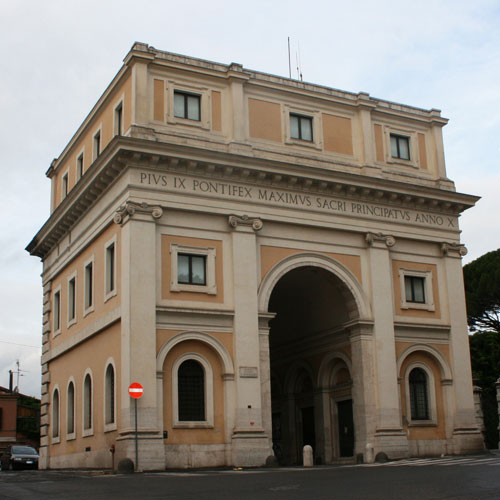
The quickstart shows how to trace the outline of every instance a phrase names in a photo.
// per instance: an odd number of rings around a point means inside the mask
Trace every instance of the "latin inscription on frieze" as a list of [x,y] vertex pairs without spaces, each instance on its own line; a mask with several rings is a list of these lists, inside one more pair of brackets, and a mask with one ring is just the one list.
[[352,216],[363,216],[368,218],[388,220],[412,224],[427,225],[448,228],[457,228],[456,217],[402,208],[394,208],[366,202],[352,201],[326,196],[251,186],[235,183],[186,177],[168,174],[157,174],[145,172],[140,172],[139,177],[140,184],[159,187],[168,191],[192,193],[198,193],[212,197],[232,199],[242,199],[262,203],[306,209]]

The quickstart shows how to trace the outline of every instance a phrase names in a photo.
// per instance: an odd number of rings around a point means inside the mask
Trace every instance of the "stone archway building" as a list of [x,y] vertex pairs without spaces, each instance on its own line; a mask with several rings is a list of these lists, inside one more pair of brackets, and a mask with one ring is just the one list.
[[441,129],[447,122],[436,109],[425,110],[244,69],[240,64],[223,65],[161,51],[136,42],[115,78],[47,173],[52,183],[51,216],[26,249],[43,260],[44,315],[43,320],[41,468],[111,466],[110,446],[116,445],[117,458],[134,457],[134,413],[127,389],[131,382],[141,382],[145,393],[138,403],[139,469],[263,464],[272,453],[283,463],[299,463],[301,446],[311,443],[317,463],[357,458],[369,462],[380,452],[392,458],[447,453],[467,453],[482,449],[482,437],[475,421],[461,263],[465,250],[459,239],[458,215],[477,201],[477,197],[458,193],[446,175]]

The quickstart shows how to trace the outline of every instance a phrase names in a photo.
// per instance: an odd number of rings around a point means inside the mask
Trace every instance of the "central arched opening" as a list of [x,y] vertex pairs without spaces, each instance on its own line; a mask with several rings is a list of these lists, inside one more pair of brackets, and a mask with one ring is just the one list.
[[276,315],[270,322],[269,346],[270,352],[273,449],[280,464],[301,464],[303,445],[312,445],[316,463],[330,462],[342,457],[354,456],[354,435],[352,393],[352,375],[350,365],[350,343],[346,324],[357,317],[357,306],[352,294],[344,282],[332,272],[320,267],[308,265],[291,269],[279,279],[271,292],[268,309]]

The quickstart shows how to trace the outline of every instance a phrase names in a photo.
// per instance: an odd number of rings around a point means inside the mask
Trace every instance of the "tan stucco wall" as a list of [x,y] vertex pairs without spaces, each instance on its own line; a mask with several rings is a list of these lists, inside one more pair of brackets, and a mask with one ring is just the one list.
[[61,195],[62,177],[67,170],[68,172],[68,194],[75,185],[77,180],[76,161],[84,147],[84,174],[93,162],[93,137],[102,122],[101,137],[101,152],[112,139],[114,136],[114,109],[123,96],[123,104],[122,127],[124,132],[131,126],[132,86],[132,79],[130,73],[120,85],[116,87],[108,98],[107,103],[94,117],[80,137],[75,143],[71,149],[64,164],[59,166],[52,179],[55,184],[55,191],[54,195],[55,203],[54,209],[62,200]]
[[[261,281],[272,267],[288,256],[306,252],[310,253],[310,250],[306,250],[293,248],[287,248],[262,245],[260,249],[261,251]],[[361,264],[360,256],[343,254],[323,252],[314,252],[316,253],[327,256],[339,262],[349,269],[356,277],[360,283],[362,283]]]
[[248,99],[249,121],[249,133],[250,137],[268,140],[278,142],[282,142],[281,125],[281,113],[279,104],[251,98]]
[[[161,275],[161,295],[163,299],[167,299],[191,301],[220,303],[224,302],[223,273],[223,243],[219,240],[214,240],[176,236],[162,235],[161,246],[161,260],[162,264]],[[170,244],[172,243],[194,247],[204,248],[213,247],[216,249],[215,270],[217,291],[216,295],[209,295],[205,293],[189,292],[170,292],[171,268],[171,263]]]
[[[392,263],[393,277],[395,314],[398,315],[411,317],[440,319],[441,315],[439,293],[439,286],[438,281],[437,266],[433,264],[428,264],[416,262],[393,260]],[[402,293],[400,284],[399,269],[401,268],[408,270],[423,271],[432,271],[432,277],[433,295],[435,310],[431,311],[419,309],[401,309],[401,293]]]
[[[53,319],[54,307],[51,308],[51,332],[50,341],[51,347],[55,347],[82,329],[90,325],[98,319],[119,306],[121,302],[120,284],[121,270],[121,227],[113,223],[102,233],[80,254],[65,266],[63,270],[52,279],[52,286],[51,301],[53,301],[54,291],[61,285],[61,333],[53,337]],[[116,295],[104,302],[105,292],[105,245],[116,236],[115,250],[116,256],[116,267],[115,271]],[[94,255],[94,311],[89,313],[84,318],[84,264]],[[75,271],[77,272],[76,281],[76,322],[68,328],[68,279]]]
[[221,96],[221,92],[216,91],[212,91],[212,129],[215,131],[222,131],[222,119]]
[[[163,366],[163,388],[164,430],[168,431],[168,437],[164,444],[220,444],[225,442],[224,425],[224,397],[221,360],[216,352],[205,343],[194,340],[187,340],[177,345],[168,353]],[[200,428],[173,428],[172,379],[172,371],[175,360],[184,353],[196,353],[204,357],[209,363],[213,371],[214,427],[206,429]]]
[[384,158],[383,139],[382,126],[378,124],[375,124],[374,127],[375,142],[376,152],[376,160],[379,162],[383,162]]
[[[49,392],[52,402],[52,392],[55,385],[59,384],[60,396],[60,443],[50,445],[50,455],[55,456],[67,454],[85,452],[85,447],[91,447],[92,451],[109,448],[116,441],[117,431],[104,432],[104,388],[105,372],[108,358],[113,358],[116,367],[115,378],[115,392],[117,399],[116,414],[118,429],[120,425],[120,394],[121,328],[118,322],[83,343],[76,348],[55,359],[49,363],[50,377]],[[82,421],[83,405],[83,383],[86,369],[90,369],[92,373],[93,391],[93,425],[94,435],[83,437]],[[71,375],[75,380],[75,420],[76,440],[66,441],[67,386]],[[52,429],[49,425],[49,442],[51,441]],[[49,418],[52,419],[52,409],[49,404]]]
[[426,142],[425,135],[419,132],[418,137],[419,158],[420,162],[420,168],[427,170],[428,166],[427,165],[427,157]]
[[164,104],[165,94],[165,84],[163,80],[155,79],[154,82],[154,120],[163,121],[165,118]]
[[322,114],[323,124],[323,130],[324,148],[326,151],[330,151],[353,156],[352,128],[351,119],[343,117],[326,114]]
[[[403,426],[408,434],[408,439],[416,440],[442,439],[446,438],[445,418],[445,411],[442,387],[441,383],[442,375],[436,361],[428,354],[424,352],[414,352],[407,357],[402,364],[400,373],[401,381],[400,387],[401,395],[401,401],[403,420]],[[409,415],[409,410],[406,404],[406,386],[405,379],[408,366],[414,362],[419,362],[427,366],[432,372],[434,379],[434,388],[436,400],[436,413],[437,425],[416,426],[412,425],[408,425]]]

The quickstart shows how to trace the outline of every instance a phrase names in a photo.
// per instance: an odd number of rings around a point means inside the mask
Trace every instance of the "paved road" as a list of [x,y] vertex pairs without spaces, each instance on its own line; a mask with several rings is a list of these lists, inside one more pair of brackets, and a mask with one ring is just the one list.
[[417,500],[465,500],[500,499],[500,456],[483,455],[475,457],[449,457],[433,459],[413,459],[377,464],[369,464],[316,467],[312,469],[295,468],[199,471],[181,472],[163,472],[128,475],[106,475],[81,471],[17,471],[0,473],[0,499],[32,500],[37,499],[84,499],[88,500],[115,499],[164,499],[187,500],[214,499],[229,500],[306,499],[310,500],[343,499],[389,500],[394,499]]

